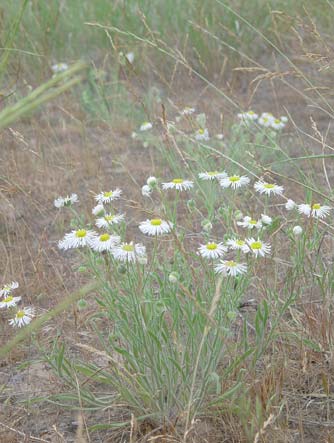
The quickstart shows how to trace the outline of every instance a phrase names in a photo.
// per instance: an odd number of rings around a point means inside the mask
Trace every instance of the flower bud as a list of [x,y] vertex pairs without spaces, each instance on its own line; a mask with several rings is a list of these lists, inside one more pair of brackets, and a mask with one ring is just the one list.
[[293,231],[292,229],[294,235],[297,236],[301,235],[303,231],[302,227],[298,225],[296,225],[295,227],[294,225]]
[[176,272],[174,271],[170,273],[168,278],[169,280],[169,282],[174,284],[178,282],[179,280],[179,274]]
[[146,265],[148,261],[147,257],[145,256],[138,256],[137,259],[138,263],[142,265]]
[[147,185],[152,189],[156,187],[157,185],[157,181],[156,177],[152,176],[148,177],[147,181]]
[[209,232],[211,231],[213,226],[212,225],[211,221],[207,219],[206,219],[202,221],[201,225],[204,231]]
[[142,195],[145,197],[149,197],[152,191],[153,190],[149,187],[151,186],[145,185],[142,188]]
[[262,214],[261,218],[262,222],[266,225],[270,225],[272,222],[272,218],[270,216],[263,214]]
[[296,207],[296,203],[293,200],[289,199],[288,200],[286,204],[285,203],[285,208],[288,210],[292,210]]

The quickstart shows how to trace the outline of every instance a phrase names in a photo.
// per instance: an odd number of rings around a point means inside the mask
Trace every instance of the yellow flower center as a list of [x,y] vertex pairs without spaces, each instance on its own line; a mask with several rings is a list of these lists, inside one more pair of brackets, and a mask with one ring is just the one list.
[[217,244],[212,242],[213,243],[208,243],[206,246],[207,249],[210,250],[216,250],[217,248]]
[[104,234],[102,234],[99,239],[101,242],[105,242],[109,240],[110,239],[110,235],[106,233]]
[[249,224],[254,225],[258,224],[257,223],[257,221],[253,219],[252,218],[249,222]]
[[180,178],[176,178],[172,180],[172,183],[175,184],[181,184],[185,181],[184,180]]
[[278,124],[282,122],[278,119],[276,119],[275,118],[274,123]]
[[231,260],[232,261],[227,261],[226,264],[226,266],[230,267],[234,267],[238,264],[236,262]]
[[276,187],[275,186],[274,184],[264,184],[264,186],[263,184],[264,188],[268,189],[272,189]]
[[263,121],[266,123],[268,120],[268,118],[267,117],[263,117]]
[[17,310],[16,317],[16,318],[20,319],[24,317],[25,315],[24,311],[20,310],[18,312]]
[[114,221],[112,220],[116,217],[113,215],[108,215],[103,218],[108,222]]
[[131,244],[124,244],[122,247],[123,251],[128,252],[133,252],[134,250],[134,246]]
[[114,192],[110,191],[108,192],[104,192],[103,196],[106,198],[108,198],[112,197],[113,193]]
[[83,229],[79,229],[81,230],[76,231],[75,236],[78,238],[83,238],[87,235],[87,231]]
[[315,204],[313,204],[312,208],[313,210],[317,210],[321,209],[321,205],[317,203]]
[[240,176],[238,176],[234,175],[234,176],[229,177],[229,181],[232,182],[238,182],[240,180]]
[[218,171],[211,171],[207,173],[209,176],[216,176],[218,173]]
[[246,243],[242,240],[236,240],[236,244],[239,246],[242,246]]
[[12,301],[13,300],[13,296],[10,296],[6,297],[3,301],[4,303],[8,303]]
[[262,248],[262,242],[258,241],[254,241],[256,242],[252,242],[251,245],[250,245],[253,250],[258,250]]
[[250,115],[254,115],[254,111],[249,111],[248,114]]
[[203,129],[199,129],[198,132],[200,134],[204,134],[204,130]]
[[152,219],[150,222],[151,225],[154,226],[160,226],[162,224],[162,220],[160,219]]

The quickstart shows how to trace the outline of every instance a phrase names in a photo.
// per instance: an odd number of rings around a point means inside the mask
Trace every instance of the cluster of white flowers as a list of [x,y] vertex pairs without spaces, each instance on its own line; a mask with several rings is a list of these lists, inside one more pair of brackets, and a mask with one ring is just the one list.
[[[264,242],[260,239],[248,238],[244,240],[236,238],[231,238],[226,241],[224,245],[223,241],[218,243],[211,241],[205,244],[201,244],[198,248],[198,254],[206,259],[213,260],[221,259],[228,251],[239,252],[246,254],[250,253],[257,257],[263,257],[271,253],[271,247],[269,243]],[[216,273],[220,273],[224,275],[236,277],[239,274],[245,274],[247,271],[247,263],[240,263],[233,259],[221,260],[214,268]]]
[[79,201],[77,194],[73,193],[69,196],[63,197],[59,197],[54,200],[54,206],[57,208],[65,207],[70,206]]
[[180,110],[180,115],[186,116],[191,115],[196,112],[195,108],[187,106],[181,111]]
[[303,215],[317,219],[323,219],[329,215],[332,208],[327,205],[322,205],[318,202],[310,204],[308,203],[296,204],[292,199],[288,199],[284,207],[289,211],[296,209],[298,213]]
[[54,74],[58,74],[64,72],[69,68],[68,64],[64,62],[59,62],[61,63],[56,63],[51,66],[51,70],[52,70]]
[[[87,247],[96,253],[108,253],[117,261],[121,262],[147,264],[146,248],[143,244],[125,241],[118,233],[122,232],[116,227],[125,220],[125,215],[105,207],[121,197],[122,191],[117,188],[106,192],[101,192],[95,196],[97,204],[92,210],[92,214],[96,216],[95,225],[105,231],[99,234],[93,230],[84,228],[74,230],[67,234],[58,244],[59,248],[64,250]],[[263,212],[260,217],[244,216],[239,210],[239,215],[235,217],[235,225],[248,230],[259,230],[258,236],[243,238],[238,238],[238,234],[224,242],[209,241],[204,244],[200,244],[197,252],[202,258],[214,261],[221,260],[214,265],[214,272],[233,277],[247,273],[247,263],[240,262],[240,253],[247,254],[257,257],[264,257],[271,254],[271,245],[262,239],[261,233],[274,222],[272,217]],[[224,170],[198,172],[198,180],[212,182],[218,182],[221,188],[236,190],[250,185],[251,181],[247,175],[234,174],[230,175]],[[153,176],[149,176],[142,188],[142,193],[145,197],[150,196],[154,190],[163,191],[186,192],[191,190],[195,185],[194,181],[184,178],[174,178],[169,181],[162,182]],[[152,237],[174,234],[176,227],[171,221],[155,216],[140,223],[138,227],[142,234]],[[305,203],[297,205],[292,199],[287,199],[285,206],[286,210],[290,211],[295,209],[308,217],[323,218],[327,216],[332,209],[328,206],[317,203],[309,204]],[[255,192],[266,197],[283,197],[284,187],[275,183],[259,179],[252,185]],[[201,224],[203,232],[210,233],[213,227],[211,220],[203,220]],[[303,228],[297,225],[291,230],[296,237],[302,234]],[[259,117],[255,114],[248,114],[248,119],[255,119]],[[73,195],[62,200],[71,199]],[[78,201],[77,196],[71,200]]]
[[[144,263],[146,255],[146,249],[143,245],[132,242],[122,242],[121,237],[111,231],[125,219],[125,214],[112,212],[111,208],[104,206],[112,203],[120,198],[122,194],[122,190],[118,188],[114,190],[104,191],[94,196],[97,204],[92,210],[92,214],[97,217],[95,221],[97,228],[105,230],[102,234],[93,230],[84,228],[76,229],[66,234],[63,239],[58,242],[59,249],[66,250],[80,248],[88,248],[97,253],[109,253],[117,260],[123,262],[134,262],[136,261]],[[168,222],[158,219],[153,219],[151,225],[149,220],[140,224],[141,231],[151,235],[158,235],[169,232],[172,225]],[[156,180],[154,177],[149,177],[148,182],[153,188]],[[151,227],[149,230],[149,223]]]
[[142,188],[142,195],[146,197],[149,197],[154,189],[157,187],[158,183],[156,177],[152,176],[149,176],[147,180],[145,185]]
[[243,124],[248,124],[252,122],[256,122],[262,126],[267,128],[271,128],[276,130],[280,130],[284,128],[288,120],[286,116],[282,116],[279,118],[274,117],[272,113],[264,112],[260,116],[253,111],[252,110],[237,114],[238,117]]
[[272,224],[273,220],[271,217],[265,214],[261,214],[261,218],[257,219],[255,219],[250,216],[244,216],[243,218],[241,214],[241,222],[240,220],[236,220],[236,224],[241,227],[247,229],[254,229],[254,228],[258,230],[262,229]]
[[30,323],[35,314],[34,313],[34,309],[31,307],[25,307],[17,310],[17,304],[20,302],[21,298],[20,296],[13,296],[12,292],[19,287],[19,283],[14,281],[2,287],[0,291],[0,309],[6,309],[15,310],[15,315],[9,321],[9,325],[14,326],[21,327]]

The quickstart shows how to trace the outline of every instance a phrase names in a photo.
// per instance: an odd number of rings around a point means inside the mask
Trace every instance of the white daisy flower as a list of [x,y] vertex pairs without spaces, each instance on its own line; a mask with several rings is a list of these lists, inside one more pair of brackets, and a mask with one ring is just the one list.
[[70,206],[75,203],[79,201],[78,198],[77,194],[73,193],[69,196],[64,197],[58,197],[58,198],[54,200],[54,205],[56,208],[60,208],[66,206]]
[[256,220],[249,216],[245,216],[243,219],[243,221],[237,221],[237,225],[248,229],[254,229],[252,228],[260,229],[262,228],[262,224],[261,220]]
[[123,221],[125,217],[124,214],[113,214],[107,213],[109,214],[106,214],[102,217],[97,219],[95,225],[99,228],[107,228],[114,224],[118,224]]
[[269,127],[271,126],[273,121],[275,120],[274,116],[270,113],[262,113],[258,120],[258,123],[263,126],[265,127]]
[[51,66],[52,71],[56,74],[59,73],[66,71],[69,67],[67,63],[61,62],[63,63],[57,63]]
[[263,214],[261,216],[261,220],[263,224],[268,225],[270,225],[272,222],[273,221],[271,217],[267,215]]
[[34,316],[34,309],[30,307],[24,307],[24,308],[17,311],[15,316],[14,318],[9,320],[9,325],[14,326],[21,327],[26,325],[29,324]]
[[280,119],[283,123],[287,123],[288,121],[288,117],[284,116],[281,116]]
[[58,242],[59,249],[67,250],[71,248],[77,248],[86,246],[90,246],[90,244],[94,239],[97,235],[97,233],[93,231],[82,229],[74,230],[70,233],[65,234],[64,239]]
[[105,214],[105,209],[103,205],[101,204],[99,204],[95,206],[92,210],[92,214],[96,216],[101,216]]
[[155,236],[165,234],[170,232],[173,226],[172,222],[162,220],[162,219],[157,218],[155,219],[147,220],[143,222],[140,223],[139,228],[142,233],[152,236]]
[[282,194],[284,190],[283,186],[280,186],[276,184],[272,183],[267,183],[261,180],[257,181],[254,185],[254,189],[261,194],[272,195],[270,194],[277,195],[282,195]]
[[200,245],[198,249],[200,255],[205,258],[210,259],[216,259],[223,256],[227,251],[227,249],[222,243],[208,242],[208,243],[204,245]]
[[248,253],[249,251],[249,247],[248,247],[246,242],[243,240],[235,238],[231,239],[228,239],[226,242],[227,246],[232,250],[240,250],[244,253]]
[[237,115],[239,119],[243,122],[247,122],[254,121],[258,118],[258,114],[257,114],[253,111],[252,110],[242,113],[238,113]]
[[238,263],[232,260],[228,260],[230,261],[222,261],[218,264],[215,267],[215,271],[216,273],[220,273],[227,276],[231,276],[235,277],[239,274],[243,274],[247,272],[247,264],[243,263]]
[[312,211],[311,215],[316,218],[324,218],[329,214],[332,209],[331,207],[327,206],[322,206],[318,203],[316,203],[312,205]]
[[207,172],[199,173],[198,176],[201,180],[213,180],[217,179],[219,180],[226,177],[227,175],[225,171],[221,172],[217,171],[205,171]]
[[274,119],[271,124],[271,127],[276,130],[279,130],[284,128],[285,127],[285,123],[280,119]]
[[96,237],[91,241],[89,246],[95,251],[97,252],[110,251],[116,244],[120,242],[120,237],[116,235],[111,235],[107,233],[102,234]]
[[153,126],[152,123],[148,122],[143,122],[140,127],[139,129],[141,132],[146,131],[152,129]]
[[310,217],[312,210],[311,205],[307,204],[301,204],[297,206],[298,212],[307,216]]
[[3,308],[7,308],[11,307],[16,306],[16,305],[21,299],[21,297],[14,297],[10,295],[8,295],[1,301],[0,302],[0,309]]
[[139,257],[143,257],[146,256],[146,247],[141,244],[133,244],[133,242],[129,243],[123,243],[114,247],[112,250],[112,253],[115,259],[122,262],[135,262]]
[[292,199],[288,199],[285,205],[286,210],[290,210],[289,211],[294,209],[297,205],[296,204]]
[[144,197],[148,197],[150,196],[152,192],[152,188],[148,185],[144,185],[141,190],[141,192]]
[[187,190],[191,189],[193,186],[193,181],[185,180],[180,178],[176,178],[171,181],[172,182],[162,183],[162,188],[165,190],[171,189],[175,189],[180,191]]
[[298,212],[305,215],[309,217],[311,216],[315,218],[325,218],[330,212],[332,208],[328,206],[325,205],[323,206],[318,203],[316,203],[312,205],[312,206],[308,204],[302,204],[298,205]]
[[191,107],[187,107],[187,106],[179,113],[182,115],[190,115],[194,113],[195,112],[195,108]]
[[199,141],[208,141],[210,139],[208,129],[205,129],[201,128],[197,130],[195,134],[195,139]]
[[224,188],[232,187],[230,188],[235,189],[248,185],[250,181],[249,177],[245,176],[234,175],[232,176],[224,177],[224,178],[220,180],[220,185]]
[[99,204],[108,203],[121,197],[122,192],[123,191],[118,188],[113,191],[102,192],[99,194],[95,196],[95,200],[98,201]]
[[9,295],[11,292],[19,287],[19,283],[15,281],[12,282],[8,284],[3,286],[0,291],[0,297]]
[[247,246],[248,245],[250,250],[256,257],[261,256],[263,257],[271,252],[271,247],[269,243],[262,242],[260,239],[255,240],[254,238],[250,238],[246,239]]

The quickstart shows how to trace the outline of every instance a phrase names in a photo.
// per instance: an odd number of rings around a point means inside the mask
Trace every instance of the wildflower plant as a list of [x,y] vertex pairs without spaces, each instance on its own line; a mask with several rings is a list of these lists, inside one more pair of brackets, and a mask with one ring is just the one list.
[[30,323],[35,315],[35,311],[33,307],[28,307],[20,308],[18,305],[23,297],[19,296],[14,296],[13,293],[19,286],[19,282],[14,281],[10,283],[3,286],[0,291],[0,310],[6,310],[8,314],[9,319],[8,321],[11,326],[20,328]]
[[[150,176],[141,186],[140,214],[134,218],[120,211],[120,196],[126,205],[127,195],[115,186],[114,191],[102,192],[95,197],[97,205],[91,211],[93,220],[84,220],[79,216],[75,228],[58,242],[59,250],[77,249],[87,273],[101,285],[96,294],[97,309],[90,321],[103,351],[95,349],[90,361],[68,359],[63,348],[55,346],[53,353],[47,356],[48,361],[73,389],[71,395],[57,396],[57,401],[75,401],[78,389],[78,377],[89,377],[82,388],[79,383],[81,405],[90,408],[106,408],[120,403],[129,421],[132,413],[138,420],[148,420],[156,426],[163,426],[173,430],[177,423],[186,434],[200,412],[234,393],[243,384],[241,379],[225,392],[220,392],[221,380],[235,367],[246,359],[253,369],[269,344],[279,321],[298,295],[296,281],[300,272],[304,272],[300,263],[310,249],[321,242],[315,230],[311,246],[307,243],[302,222],[318,224],[331,213],[331,207],[324,204],[297,204],[285,194],[286,187],[269,177],[261,178],[254,167],[244,168],[239,161],[215,162],[201,150],[202,144],[210,143],[208,124],[203,113],[193,119],[193,110],[180,113],[181,121],[192,122],[204,130],[201,137],[191,129],[188,134],[178,132],[175,123],[173,139],[175,150],[163,149],[170,169],[167,177]],[[286,228],[293,251],[291,278],[282,283],[279,290],[284,291],[285,300],[267,282],[266,272],[276,267],[275,256],[279,245],[275,237]],[[249,342],[247,322],[244,322],[244,348],[240,352],[240,343],[230,343],[238,321],[240,304],[252,288],[262,288],[258,311],[255,317],[254,338]],[[255,131],[254,125],[279,130],[275,117],[270,114],[249,111],[238,116],[241,131]],[[102,353],[111,363],[103,368],[94,362],[94,352]],[[111,387],[103,394],[94,393],[94,383],[102,383]],[[152,141],[155,128],[148,126],[140,130],[143,138],[146,132]],[[179,149],[180,140],[184,141],[183,150]],[[210,394],[214,389],[216,393],[214,400]],[[284,117],[279,122],[288,123]],[[177,160],[179,155],[183,168]]]

